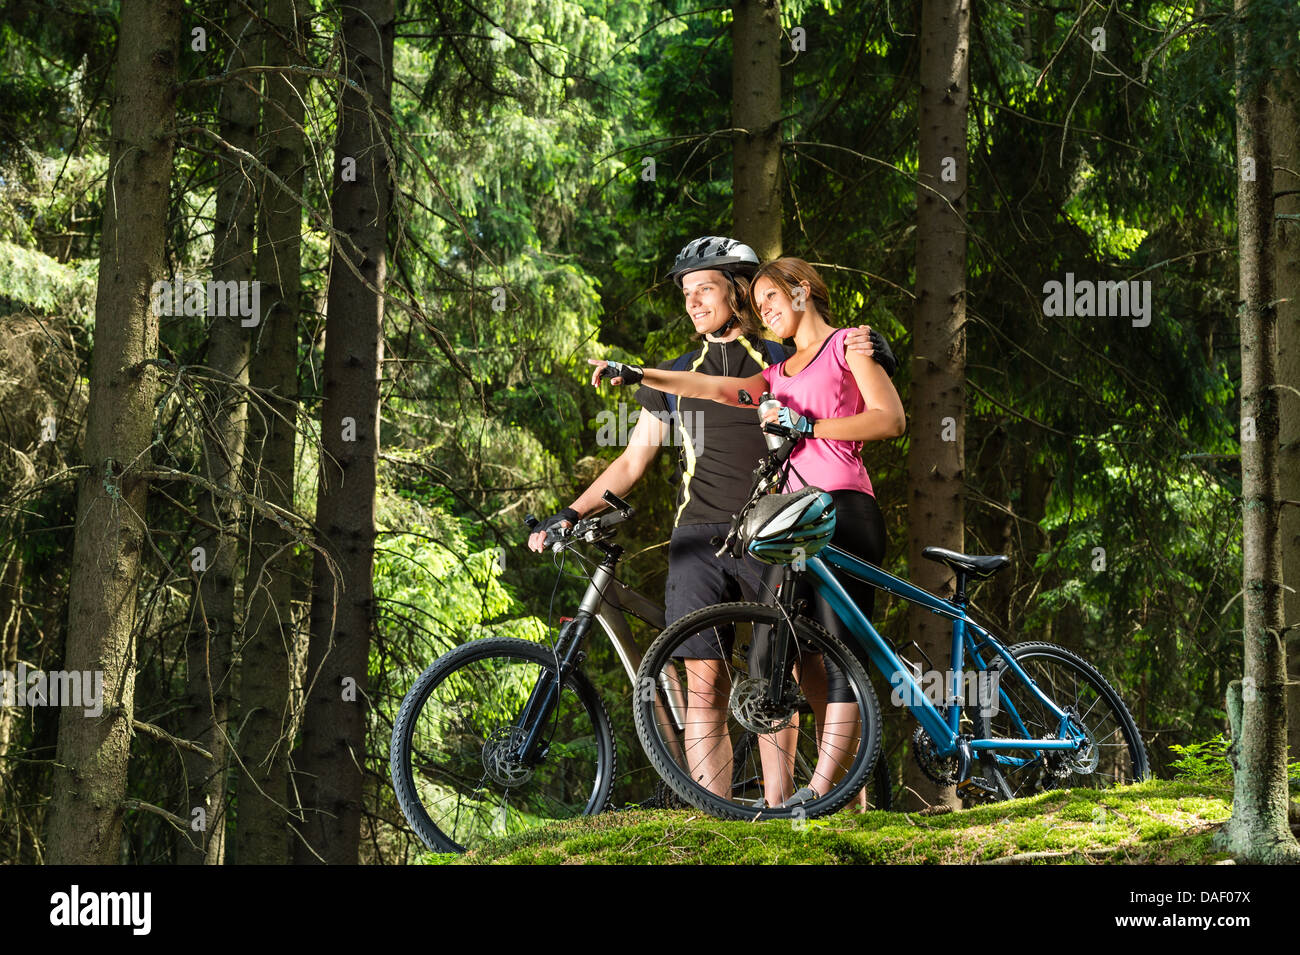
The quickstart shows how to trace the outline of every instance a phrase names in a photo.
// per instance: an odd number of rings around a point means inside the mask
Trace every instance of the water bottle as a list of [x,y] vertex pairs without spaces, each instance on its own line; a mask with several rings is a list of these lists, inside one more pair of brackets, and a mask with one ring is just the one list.
[[[771,409],[778,409],[782,405],[769,393],[763,393],[758,408],[761,427],[765,414]],[[769,450],[776,450],[781,447],[783,440],[780,436],[764,431],[764,436]]]

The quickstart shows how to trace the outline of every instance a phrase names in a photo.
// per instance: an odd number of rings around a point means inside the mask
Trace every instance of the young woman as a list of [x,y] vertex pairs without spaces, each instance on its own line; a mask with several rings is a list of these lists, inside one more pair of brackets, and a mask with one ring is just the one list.
[[[836,505],[835,545],[877,565],[884,557],[884,523],[860,454],[863,442],[898,437],[906,430],[902,402],[883,368],[866,356],[844,350],[842,339],[850,330],[833,328],[827,287],[815,269],[803,259],[785,257],[769,262],[758,268],[751,285],[751,297],[758,315],[778,339],[793,339],[796,351],[784,361],[746,378],[646,369],[595,360],[592,383],[597,386],[602,375],[616,384],[641,380],[660,391],[741,407],[740,390],[755,396],[768,391],[782,404],[767,417],[803,433],[791,457],[791,477],[785,492],[811,484],[831,493]],[[818,715],[819,760],[809,787],[789,794],[795,728],[761,740],[767,805],[792,805],[812,799],[828,790],[853,752],[856,733],[856,706],[845,698],[846,685],[834,668],[807,666],[799,676],[806,698],[827,700],[824,714]],[[868,618],[874,608],[874,588],[847,575],[839,579]],[[814,614],[827,629],[850,642],[840,621],[820,600]],[[771,567],[764,580],[769,594],[782,580],[783,567]]]

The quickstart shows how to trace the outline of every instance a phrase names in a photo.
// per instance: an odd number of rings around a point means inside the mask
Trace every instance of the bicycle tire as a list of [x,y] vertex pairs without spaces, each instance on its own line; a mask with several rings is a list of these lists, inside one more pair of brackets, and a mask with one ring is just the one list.
[[[981,760],[982,771],[994,773],[992,781],[1004,798],[1016,798],[1047,790],[1066,788],[1104,788],[1144,780],[1151,774],[1142,736],[1122,698],[1096,668],[1076,653],[1051,643],[1025,642],[1007,648],[1024,671],[1058,707],[1074,706],[1096,751],[1096,767],[1086,770],[1088,760],[1048,751],[1000,751],[995,758]],[[1000,657],[989,670],[997,671],[998,704],[993,715],[977,709],[977,736],[984,738],[1050,738],[1059,731],[1056,722]],[[1024,760],[1022,765],[1010,765],[1009,759]],[[1100,720],[1095,714],[1100,706],[1105,714]]]
[[[555,658],[549,647],[514,638],[486,638],[457,647],[428,666],[405,696],[394,724],[389,761],[393,785],[404,816],[423,843],[436,852],[461,852],[499,833],[494,830],[517,831],[559,819],[602,812],[608,804],[616,773],[617,753],[609,715],[589,679],[577,669],[568,675],[542,744],[548,756],[530,771],[491,758],[514,731],[512,724],[538,677],[555,671]],[[513,769],[529,776],[516,784],[503,781],[502,773]],[[514,818],[509,815],[512,797],[519,800]]]
[[[803,616],[794,618],[798,639],[807,652],[820,652],[830,657],[843,673],[856,706],[853,750],[850,765],[826,792],[800,805],[786,808],[758,805],[751,799],[722,798],[700,784],[678,760],[679,745],[672,732],[664,733],[658,724],[652,693],[636,693],[634,700],[634,714],[638,735],[652,764],[671,789],[694,807],[724,819],[798,819],[825,815],[839,810],[857,795],[874,767],[880,749],[881,719],[876,695],[861,659],[817,623]],[[690,613],[665,629],[647,650],[637,677],[638,686],[651,686],[662,678],[684,682],[674,650],[693,635],[718,628],[739,626],[727,667],[729,680],[726,728],[733,745],[743,733],[756,731],[735,714],[742,711],[735,693],[763,691],[749,677],[746,652],[756,626],[775,626],[783,617],[780,609],[771,605],[741,602],[712,606]],[[789,719],[798,721],[795,747],[805,754],[807,766],[814,766],[819,752],[816,734],[808,731],[802,716],[792,710]],[[795,773],[794,789],[808,784]]]

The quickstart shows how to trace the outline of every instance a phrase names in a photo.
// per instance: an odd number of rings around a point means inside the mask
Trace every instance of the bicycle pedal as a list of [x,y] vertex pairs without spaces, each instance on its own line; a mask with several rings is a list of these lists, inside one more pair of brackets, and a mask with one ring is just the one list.
[[972,776],[958,783],[956,788],[959,795],[964,796],[994,796],[999,794],[998,788],[991,782],[983,777]]

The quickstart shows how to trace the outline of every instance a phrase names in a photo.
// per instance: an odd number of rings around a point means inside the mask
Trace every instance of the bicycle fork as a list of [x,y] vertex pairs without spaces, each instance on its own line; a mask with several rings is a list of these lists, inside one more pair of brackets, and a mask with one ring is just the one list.
[[532,766],[546,757],[546,749],[539,750],[544,730],[558,704],[564,683],[585,657],[582,648],[613,575],[614,569],[623,552],[619,545],[604,545],[605,557],[593,574],[575,617],[562,624],[555,647],[556,669],[547,671],[539,679],[514,725],[522,731],[522,739],[510,756],[520,765]]
[[531,765],[545,758],[546,750],[538,751],[540,737],[558,703],[564,682],[583,657],[581,646],[591,626],[592,614],[580,609],[578,615],[561,626],[556,648],[557,667],[541,675],[515,724],[525,732],[522,741],[511,755],[520,765]]
[[750,674],[766,681],[764,700],[773,710],[778,709],[786,697],[788,681],[793,680],[792,665],[789,655],[795,636],[792,620],[799,609],[795,605],[793,589],[795,574],[792,568],[787,565],[777,596],[776,604],[782,611],[782,617],[764,637],[755,633],[750,666]]

